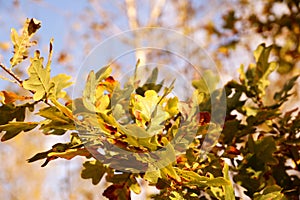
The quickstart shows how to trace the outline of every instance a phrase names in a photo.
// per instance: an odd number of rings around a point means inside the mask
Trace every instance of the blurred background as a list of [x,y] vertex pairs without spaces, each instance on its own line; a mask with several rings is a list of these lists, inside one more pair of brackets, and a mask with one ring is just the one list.
[[[181,1],[169,0],[69,0],[16,0],[12,1],[0,0],[0,62],[9,67],[9,60],[12,56],[12,45],[10,41],[10,34],[11,28],[21,29],[26,18],[36,18],[42,22],[42,27],[37,33],[35,38],[39,44],[31,49],[40,49],[43,56],[47,57],[48,48],[50,39],[54,37],[54,54],[51,74],[65,73],[75,78],[84,60],[91,50],[110,36],[129,30],[145,27],[163,27],[175,30],[194,40],[203,48],[216,64],[224,82],[234,79],[238,79],[238,69],[242,63],[246,66],[254,60],[252,53],[260,43],[274,44],[272,59],[280,63],[276,73],[271,74],[271,84],[268,91],[274,91],[281,87],[288,78],[300,73],[300,6],[298,1],[288,0],[251,1],[247,0],[185,0]],[[75,158],[70,161],[59,159],[52,162],[45,168],[40,168],[41,162],[29,164],[25,161],[36,153],[50,149],[55,142],[67,142],[69,138],[68,134],[61,136],[44,135],[36,130],[18,136],[12,140],[0,144],[0,199],[46,199],[77,199],[101,199],[105,184],[104,180],[97,186],[92,185],[91,181],[81,179],[80,175],[83,159]],[[10,90],[23,94],[22,90],[11,83],[0,79],[0,90]],[[299,102],[299,80],[291,103],[282,109],[290,109],[296,107]],[[28,63],[24,62],[14,70],[19,76],[25,79]],[[154,190],[145,188],[141,194],[134,199],[143,199]],[[153,56],[158,59],[160,55],[136,54],[136,58],[141,58],[145,61]],[[7,77],[4,71],[0,71],[0,77]],[[137,42],[141,39],[137,36],[131,43]],[[67,91],[72,94],[72,87]],[[197,56],[197,49],[193,53]]]

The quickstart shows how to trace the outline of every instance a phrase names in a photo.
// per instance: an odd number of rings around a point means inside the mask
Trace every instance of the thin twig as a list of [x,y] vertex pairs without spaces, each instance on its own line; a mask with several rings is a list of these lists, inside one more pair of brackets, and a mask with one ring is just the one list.
[[13,74],[15,73],[6,67],[1,63],[0,62],[0,67],[11,76],[22,86],[22,82],[24,82],[15,74]]
[[12,80],[8,78],[1,75],[0,74],[0,79],[11,82],[12,83],[18,84],[18,82],[14,80]]
[[[19,83],[20,87],[24,88],[23,87],[23,83],[22,85],[23,82],[13,71],[9,69],[1,63],[0,62],[0,67],[11,76]],[[36,93],[34,91],[30,90],[28,91],[31,92],[32,94]]]

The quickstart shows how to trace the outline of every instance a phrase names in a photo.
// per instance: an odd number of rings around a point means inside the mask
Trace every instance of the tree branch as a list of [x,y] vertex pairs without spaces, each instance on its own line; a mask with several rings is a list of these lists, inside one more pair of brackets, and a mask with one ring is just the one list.
[[[125,3],[127,12],[128,22],[131,30],[135,30],[139,28],[139,24],[138,20],[137,11],[136,0],[125,0]],[[140,60],[139,64],[141,65],[139,66],[144,66],[146,62],[146,55],[145,51],[135,51],[136,60]],[[140,48],[141,46],[141,41],[142,37],[141,34],[135,34],[134,37],[135,35],[134,47],[136,48]]]
[[0,67],[12,77],[18,82],[20,86],[22,86],[22,82],[23,82],[13,71],[7,68],[4,64],[0,63]]
[[137,17],[136,3],[135,0],[126,0],[125,2],[126,4],[127,14],[129,25],[131,29],[137,29],[139,27]]
[[153,26],[156,25],[157,22],[162,12],[162,10],[166,2],[166,0],[158,0],[157,2],[156,0],[154,7],[151,12],[150,17],[150,19],[148,23],[149,26]]

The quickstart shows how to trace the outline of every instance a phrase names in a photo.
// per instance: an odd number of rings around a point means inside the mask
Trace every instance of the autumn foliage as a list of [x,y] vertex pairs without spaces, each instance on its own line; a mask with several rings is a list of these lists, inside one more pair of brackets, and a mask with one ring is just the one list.
[[[100,67],[98,72],[91,71],[85,81],[85,87],[81,98],[71,99],[65,89],[72,85],[69,75],[63,74],[51,76],[51,60],[55,47],[51,39],[49,46],[49,53],[46,61],[37,49],[33,55],[29,55],[29,49],[38,43],[32,40],[41,25],[36,19],[27,19],[21,34],[12,29],[11,38],[14,48],[14,53],[9,66],[0,65],[20,87],[27,92],[25,96],[9,91],[1,91],[1,106],[0,131],[2,135],[1,141],[4,142],[15,137],[23,137],[21,133],[36,130],[46,135],[70,135],[70,142],[53,144],[52,148],[39,153],[29,158],[28,162],[43,160],[42,167],[57,159],[71,159],[78,155],[86,158],[81,175],[83,179],[91,179],[93,184],[98,184],[103,177],[110,184],[102,194],[109,199],[116,200],[130,199],[131,191],[138,194],[142,191],[137,179],[142,179],[159,189],[160,193],[152,196],[156,199],[205,199],[209,196],[214,199],[235,199],[235,189],[243,187],[246,195],[253,199],[297,199],[300,193],[300,179],[295,173],[299,173],[300,163],[299,150],[300,112],[296,107],[284,113],[281,108],[293,96],[293,88],[299,76],[294,76],[286,82],[281,90],[272,92],[271,102],[266,96],[266,90],[272,83],[268,76],[278,68],[278,63],[269,59],[273,46],[259,45],[254,52],[255,62],[246,67],[242,65],[239,71],[240,75],[239,80],[231,80],[221,88],[208,89],[202,78],[191,80],[195,91],[188,101],[183,103],[175,96],[170,95],[174,87],[175,78],[167,87],[158,78],[159,71],[156,67],[143,83],[134,76],[124,85],[113,76],[113,70],[111,66]],[[30,63],[25,80],[20,79],[14,71],[17,66],[29,58]],[[215,110],[222,110],[225,114],[218,119],[212,118],[211,101],[217,102]],[[28,111],[41,117],[42,121],[32,121],[25,116]],[[208,137],[212,149],[207,153],[200,148]],[[207,73],[210,78],[215,78],[212,74]],[[100,148],[106,153],[100,153]],[[220,133],[219,138],[214,135]],[[222,105],[223,100],[227,105]],[[291,174],[287,170],[295,172]]]

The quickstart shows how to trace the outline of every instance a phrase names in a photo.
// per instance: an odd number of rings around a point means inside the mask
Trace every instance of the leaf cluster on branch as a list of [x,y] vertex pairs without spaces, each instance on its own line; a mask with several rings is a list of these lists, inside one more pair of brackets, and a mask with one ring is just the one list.
[[[51,62],[53,50],[53,39],[50,43],[48,59],[46,63],[37,50],[29,61],[28,76],[24,81],[12,71],[28,57],[28,49],[37,43],[30,40],[40,27],[40,22],[28,18],[20,35],[13,29],[11,36],[14,47],[14,54],[8,69],[4,64],[0,65],[22,88],[28,92],[28,96],[21,96],[10,91],[1,91],[1,107],[0,130],[3,134],[1,140],[3,142],[25,132],[37,129],[47,135],[53,134],[58,135],[70,134],[70,142],[54,144],[51,149],[39,153],[28,159],[28,163],[44,159],[43,167],[53,160],[59,158],[70,160],[76,156],[81,156],[86,158],[81,175],[83,179],[91,179],[93,184],[98,184],[104,176],[110,185],[102,194],[109,199],[122,200],[131,199],[131,191],[138,194],[143,190],[137,180],[141,178],[160,190],[159,194],[153,195],[153,199],[205,199],[209,196],[214,199],[235,199],[234,186],[239,185],[246,189],[245,194],[254,199],[296,199],[300,193],[300,180],[298,176],[289,174],[288,169],[299,173],[300,163],[299,148],[300,114],[298,107],[282,114],[281,106],[288,101],[298,76],[292,77],[281,90],[273,92],[273,102],[265,102],[266,90],[271,83],[268,76],[277,68],[277,63],[268,61],[273,46],[259,45],[254,54],[256,63],[250,64],[245,71],[244,65],[240,69],[240,81],[232,80],[224,86],[225,93],[211,85],[205,85],[205,81],[201,79],[191,81],[195,89],[191,99],[183,105],[176,96],[170,97],[175,80],[167,87],[163,87],[164,81],[158,81],[159,70],[155,68],[143,85],[134,75],[124,86],[112,76],[111,66],[102,67],[98,72],[91,71],[88,76],[82,98],[70,99],[64,89],[71,85],[69,76],[62,74],[51,77]],[[224,126],[211,119],[211,101],[217,102],[221,99],[226,99],[226,114]],[[213,137],[214,132],[222,131],[220,137],[210,143],[214,147],[204,156],[200,148],[206,137]],[[27,122],[26,109],[42,117],[42,121]],[[192,108],[190,113],[186,113],[185,107]],[[122,150],[130,153],[120,155]],[[214,131],[209,131],[209,127],[215,127]],[[101,148],[106,154],[98,153]],[[212,73],[206,75],[214,78]],[[216,108],[223,106],[216,104]],[[293,164],[287,165],[287,161]]]

